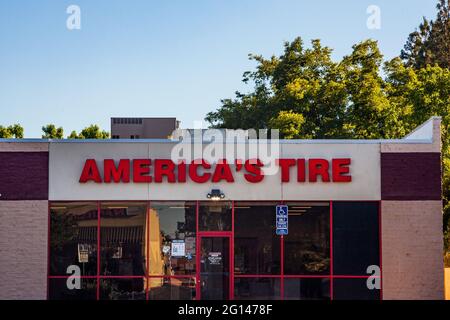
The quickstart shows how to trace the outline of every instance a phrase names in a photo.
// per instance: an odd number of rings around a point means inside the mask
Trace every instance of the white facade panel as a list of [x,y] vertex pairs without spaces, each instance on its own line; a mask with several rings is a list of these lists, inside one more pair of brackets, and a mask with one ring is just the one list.
[[[300,182],[296,182],[296,168],[291,168],[289,183],[282,183],[280,169],[274,174],[267,174],[260,183],[250,183],[244,179],[245,169],[238,171],[231,165],[231,171],[235,179],[234,183],[222,182],[193,183],[188,177],[185,183],[169,183],[165,181],[161,183],[100,183],[91,182],[80,183],[79,179],[86,159],[95,159],[103,177],[103,159],[114,159],[117,164],[120,159],[170,159],[175,143],[119,142],[109,143],[104,142],[50,143],[50,152],[49,200],[207,200],[206,195],[213,189],[220,189],[225,195],[226,199],[237,200],[380,200],[380,144],[309,144],[291,143],[281,144],[280,158],[320,158],[330,160],[330,175],[331,173],[331,158],[351,158],[350,173],[352,177],[352,182],[321,182]],[[203,158],[211,161],[210,156],[204,155]]]
[[295,179],[295,174],[292,172],[293,179],[288,183],[284,183],[282,188],[283,200],[381,200],[381,194],[380,144],[322,144],[318,145],[310,144],[306,145],[294,144],[282,144],[282,158],[321,158],[330,160],[330,167],[332,158],[351,158],[350,173],[352,178],[351,182],[324,183],[319,181],[313,182],[298,183]]
[[96,183],[92,182],[84,183],[79,183],[79,179],[86,159],[96,159],[101,173],[103,169],[103,159],[127,159],[131,158],[142,159],[148,158],[148,144],[132,143],[91,143],[81,142],[79,143],[51,143],[49,150],[49,200],[146,200],[148,196],[149,185],[145,184],[122,183],[118,184],[110,183]]

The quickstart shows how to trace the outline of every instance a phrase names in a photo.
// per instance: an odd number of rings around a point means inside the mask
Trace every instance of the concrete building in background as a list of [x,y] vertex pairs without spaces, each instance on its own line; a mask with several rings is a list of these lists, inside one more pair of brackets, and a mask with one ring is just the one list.
[[134,117],[136,118],[128,117],[113,117],[111,120],[111,139],[166,139],[170,137],[173,131],[179,128],[180,121],[173,117],[163,118],[146,118]]

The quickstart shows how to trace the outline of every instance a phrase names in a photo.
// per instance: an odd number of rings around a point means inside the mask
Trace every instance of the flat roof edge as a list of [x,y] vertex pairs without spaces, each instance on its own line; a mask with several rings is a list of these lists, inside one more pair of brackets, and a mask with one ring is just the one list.
[[[244,143],[252,144],[263,143],[297,144],[433,144],[433,139],[375,139],[371,140],[357,139],[295,139],[289,140],[285,139],[277,140],[262,140],[250,139],[252,140],[229,142],[225,142],[225,144]],[[5,139],[1,138],[0,143],[47,143],[51,144],[58,143],[167,143],[176,144],[180,142],[178,140],[162,139],[43,139],[35,138],[13,139]],[[195,140],[187,143],[196,143]],[[209,144],[211,141],[203,141]],[[218,141],[215,143],[223,143]]]

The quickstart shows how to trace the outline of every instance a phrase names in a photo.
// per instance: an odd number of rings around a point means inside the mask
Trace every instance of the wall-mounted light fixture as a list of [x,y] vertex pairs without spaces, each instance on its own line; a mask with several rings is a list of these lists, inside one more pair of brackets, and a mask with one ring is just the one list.
[[207,194],[207,198],[214,201],[217,201],[225,198],[224,192],[223,194],[220,189],[212,189],[210,193]]

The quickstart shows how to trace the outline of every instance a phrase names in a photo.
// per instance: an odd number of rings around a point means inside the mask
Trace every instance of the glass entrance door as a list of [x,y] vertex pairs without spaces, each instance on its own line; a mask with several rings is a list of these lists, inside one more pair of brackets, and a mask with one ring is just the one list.
[[231,255],[230,236],[200,236],[200,296],[202,300],[227,300],[230,298],[231,272],[231,262],[230,257]]

